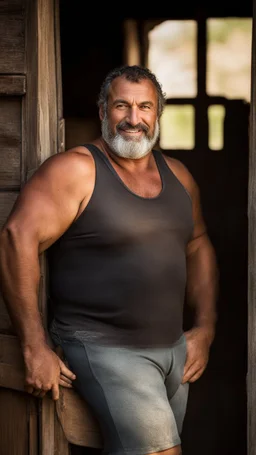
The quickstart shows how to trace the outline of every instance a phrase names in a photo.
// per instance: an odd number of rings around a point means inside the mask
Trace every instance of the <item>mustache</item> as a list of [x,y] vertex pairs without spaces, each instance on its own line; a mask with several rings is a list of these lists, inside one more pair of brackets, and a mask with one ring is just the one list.
[[150,128],[145,125],[141,123],[136,124],[138,125],[134,125],[136,126],[129,124],[129,122],[123,121],[122,121],[116,126],[117,130],[120,129],[129,129],[131,131],[136,131],[141,130],[145,132],[146,134],[148,131],[149,129]]

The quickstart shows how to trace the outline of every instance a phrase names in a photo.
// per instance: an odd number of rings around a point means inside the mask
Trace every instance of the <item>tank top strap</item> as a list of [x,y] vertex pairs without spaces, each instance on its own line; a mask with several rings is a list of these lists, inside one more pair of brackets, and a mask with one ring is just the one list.
[[[167,164],[163,156],[162,157],[162,152],[156,149],[153,149],[152,152],[153,154],[159,170],[160,174],[165,173],[172,173]],[[92,153],[93,157],[99,157],[112,171],[112,167],[107,157],[102,153],[98,147],[91,143],[86,143],[82,145],[85,147]]]
[[99,157],[105,161],[104,159],[104,155],[100,150],[98,147],[91,143],[86,143],[82,145],[82,146],[86,148],[90,151],[94,158],[96,157],[97,158]]
[[[162,152],[156,149],[153,149],[152,152],[159,171],[160,176],[162,180],[164,187],[170,184],[172,185],[177,182],[177,178],[167,164],[163,156]],[[107,157],[102,153],[98,147],[91,143],[87,143],[82,145],[87,148],[88,148],[95,160],[97,162],[105,165],[108,169],[113,174],[121,181],[118,175]]]
[[98,147],[93,144],[89,143],[84,144],[82,145],[87,148],[91,153],[95,161],[99,164],[104,165],[100,167],[107,168],[113,174],[117,177],[119,178],[118,174],[116,172],[111,164],[109,160],[106,156]]
[[168,175],[172,174],[172,172],[165,160],[161,151],[154,149],[153,152],[154,157],[160,173],[161,175],[163,174]]

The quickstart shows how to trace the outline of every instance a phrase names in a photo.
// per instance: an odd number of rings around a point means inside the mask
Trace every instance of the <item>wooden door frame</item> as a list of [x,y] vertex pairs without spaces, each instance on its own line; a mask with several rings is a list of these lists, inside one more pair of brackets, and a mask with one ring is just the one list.
[[253,0],[253,20],[252,43],[252,58],[251,81],[250,127],[249,152],[248,212],[248,362],[247,385],[247,440],[248,444],[247,451],[248,455],[256,455],[256,0]]
[[[62,88],[60,58],[59,15],[59,0],[26,0],[26,59],[27,91],[23,106],[24,112],[23,137],[23,181],[26,182],[42,163],[49,157],[64,149],[64,124],[62,116]],[[47,396],[38,403],[39,409],[39,455],[53,455],[57,452],[64,455],[68,455],[69,451],[68,443],[58,420],[54,401]],[[40,266],[41,270],[39,296],[39,309],[44,327],[47,334],[47,275],[45,254],[40,257]],[[49,345],[51,343],[48,336]]]

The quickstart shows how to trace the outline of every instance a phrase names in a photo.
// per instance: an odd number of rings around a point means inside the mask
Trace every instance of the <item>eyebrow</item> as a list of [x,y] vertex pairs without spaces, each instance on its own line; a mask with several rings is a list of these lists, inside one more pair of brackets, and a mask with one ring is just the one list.
[[[120,103],[123,103],[128,105],[130,104],[127,100],[121,99],[117,99],[113,101],[113,105]],[[143,101],[139,103],[139,105],[146,104],[152,106],[154,106],[154,103],[151,101]]]

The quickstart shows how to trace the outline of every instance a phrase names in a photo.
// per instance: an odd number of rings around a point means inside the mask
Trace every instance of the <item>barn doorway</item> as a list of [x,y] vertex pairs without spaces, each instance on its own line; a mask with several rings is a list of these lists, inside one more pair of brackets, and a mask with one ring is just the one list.
[[[185,15],[180,6],[174,7],[171,17],[162,11],[160,19],[151,14],[148,21],[140,17],[111,19],[106,22],[104,17],[97,17],[97,32],[94,23],[84,25],[84,16],[78,1],[71,11],[67,1],[60,1],[63,102],[66,133],[66,149],[94,139],[100,132],[96,101],[100,85],[106,73],[114,67],[129,62],[146,64],[157,73],[163,61],[166,71],[166,51],[174,49],[172,70],[159,73],[159,79],[166,77],[166,87],[170,87],[167,107],[162,126],[163,133],[159,145],[164,152],[182,161],[192,173],[200,186],[203,209],[209,233],[216,250],[221,276],[217,331],[207,370],[199,381],[192,385],[187,413],[183,431],[183,455],[245,455],[247,450],[247,404],[246,385],[247,363],[247,295],[248,231],[247,208],[249,143],[248,138],[248,125],[250,105],[250,66],[252,14],[249,4],[241,5],[239,11],[228,11],[209,5],[209,12],[197,5]],[[99,454],[100,450],[72,446],[72,455]],[[182,91],[178,74],[179,67],[187,77]],[[189,326],[191,319],[190,311],[185,310],[185,325]]]

